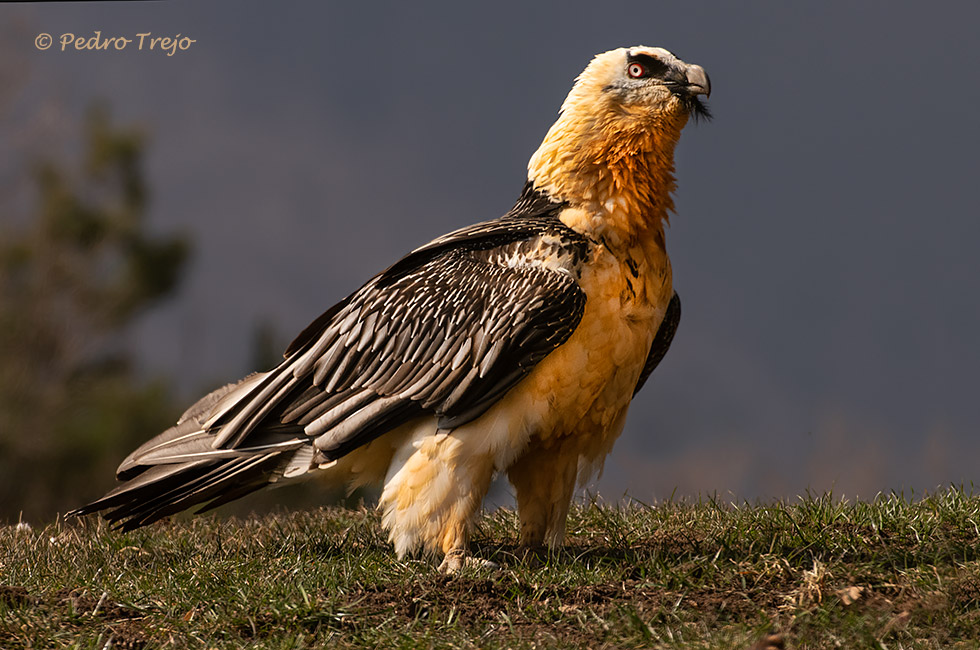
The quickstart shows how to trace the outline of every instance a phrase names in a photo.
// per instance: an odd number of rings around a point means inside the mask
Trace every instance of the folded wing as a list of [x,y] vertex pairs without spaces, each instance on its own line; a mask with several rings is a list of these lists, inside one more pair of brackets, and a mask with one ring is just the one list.
[[321,462],[336,459],[404,423],[424,415],[434,416],[435,426],[447,431],[478,418],[574,332],[585,308],[585,296],[576,281],[575,267],[586,253],[587,242],[548,213],[523,219],[501,219],[454,232],[412,253],[322,315],[295,340],[280,366],[218,390],[193,405],[177,424],[136,450],[119,466],[118,477],[128,482],[76,514],[108,509],[107,518],[131,529],[196,504],[213,507],[278,479],[301,475]]

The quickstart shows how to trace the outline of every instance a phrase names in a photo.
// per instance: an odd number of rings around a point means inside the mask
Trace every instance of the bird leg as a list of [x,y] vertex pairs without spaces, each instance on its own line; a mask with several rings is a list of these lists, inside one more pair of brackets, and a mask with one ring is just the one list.
[[567,515],[574,489],[577,467],[578,455],[572,447],[559,442],[551,446],[537,445],[529,448],[508,471],[508,476],[515,489],[519,516],[521,523],[520,546],[527,548],[541,547],[545,542],[553,548],[563,543]]
[[441,553],[447,556],[439,571],[454,573],[463,567],[474,563],[467,555],[470,531],[475,517],[489,488],[494,470],[494,459],[487,453],[471,453],[464,441],[453,435],[442,434],[422,437],[412,445],[413,451],[387,480],[379,505],[383,510],[383,523],[400,558],[420,547],[431,554]]

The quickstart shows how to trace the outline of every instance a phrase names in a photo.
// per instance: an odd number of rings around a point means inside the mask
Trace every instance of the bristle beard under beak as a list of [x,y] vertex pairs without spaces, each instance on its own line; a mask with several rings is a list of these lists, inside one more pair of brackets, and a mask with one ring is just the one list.
[[684,100],[685,105],[689,113],[693,118],[696,124],[702,121],[706,122],[712,120],[712,115],[707,105],[696,95],[687,95]]

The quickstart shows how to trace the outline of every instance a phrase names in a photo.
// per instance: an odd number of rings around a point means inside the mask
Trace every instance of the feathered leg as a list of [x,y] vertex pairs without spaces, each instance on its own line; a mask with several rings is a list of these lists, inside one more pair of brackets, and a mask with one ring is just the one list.
[[541,546],[545,541],[552,547],[560,545],[564,538],[567,515],[574,489],[578,463],[578,453],[568,441],[556,441],[549,445],[539,443],[529,448],[508,470],[508,477],[515,488],[521,528],[520,542],[523,547]]
[[[420,546],[429,553],[441,553],[461,557],[465,554],[473,521],[489,488],[496,464],[490,453],[474,453],[466,449],[466,442],[453,434],[437,433],[414,439],[403,446],[394,458],[379,504],[383,511],[383,523],[400,559]],[[449,572],[459,568],[447,567]]]

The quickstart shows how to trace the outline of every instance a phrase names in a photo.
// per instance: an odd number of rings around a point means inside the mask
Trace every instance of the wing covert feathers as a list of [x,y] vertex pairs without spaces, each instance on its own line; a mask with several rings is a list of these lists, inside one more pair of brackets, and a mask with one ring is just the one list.
[[586,255],[589,242],[556,219],[557,207],[528,190],[504,218],[461,229],[414,251],[322,315],[293,342],[283,363],[267,373],[256,373],[205,396],[183,414],[176,425],[141,446],[122,462],[116,474],[124,483],[99,500],[72,514],[108,510],[105,517],[128,530],[192,506],[213,507],[278,479],[298,477],[319,464],[337,459],[404,423],[427,413],[438,417],[438,427],[451,430],[480,416],[572,334],[584,311],[585,295],[576,283],[576,267]]
[[438,415],[440,428],[452,429],[480,416],[543,358],[571,335],[584,310],[585,296],[574,280],[573,261],[583,254],[556,236],[540,236],[483,249],[450,248],[431,258],[420,254],[421,264],[413,269],[398,268],[391,278],[383,273],[358,293],[340,310],[315,340],[311,340],[288,365],[293,376],[310,377],[319,392],[307,390],[286,412],[284,422],[299,422],[329,460],[349,451],[351,443],[363,444],[401,422],[425,412]]

